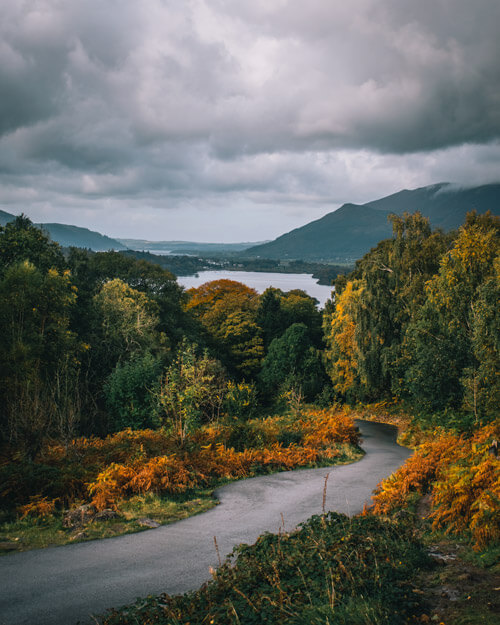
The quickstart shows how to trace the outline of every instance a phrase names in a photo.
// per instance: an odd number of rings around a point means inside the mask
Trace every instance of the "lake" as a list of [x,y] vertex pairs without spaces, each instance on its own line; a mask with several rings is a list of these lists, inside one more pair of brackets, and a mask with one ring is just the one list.
[[332,287],[318,284],[311,274],[291,274],[268,272],[229,271],[219,270],[209,270],[207,271],[200,271],[197,276],[179,276],[177,279],[178,283],[186,288],[198,287],[207,282],[215,280],[226,279],[237,281],[243,283],[261,293],[271,286],[285,291],[289,291],[295,289],[300,289],[318,300],[322,308],[327,300],[331,297]]

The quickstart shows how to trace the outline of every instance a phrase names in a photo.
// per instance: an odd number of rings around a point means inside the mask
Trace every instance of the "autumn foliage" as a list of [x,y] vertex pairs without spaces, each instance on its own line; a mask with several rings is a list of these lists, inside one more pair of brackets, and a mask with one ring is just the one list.
[[[151,457],[145,454],[121,463],[112,463],[104,468],[88,486],[93,505],[99,509],[117,507],[120,500],[133,494],[151,492],[175,495],[196,487],[205,487],[221,479],[236,479],[251,476],[263,471],[288,470],[302,466],[308,466],[333,460],[342,453],[341,444],[357,444],[358,435],[351,418],[341,413],[334,413],[322,410],[308,412],[298,419],[291,420],[281,417],[250,421],[250,427],[255,429],[253,439],[262,441],[262,446],[237,451],[225,442],[230,434],[231,425],[211,425],[197,431],[185,444],[184,448],[166,454]],[[285,444],[279,440],[291,429],[301,437],[300,443]],[[165,439],[165,448],[169,447],[168,439]]]
[[434,528],[440,528],[453,533],[470,533],[476,548],[483,548],[500,538],[500,459],[489,451],[493,441],[500,436],[499,424],[487,426],[477,430],[470,436],[436,432],[436,436],[418,447],[415,454],[396,472],[380,484],[374,498],[374,513],[385,514],[403,507],[413,493],[422,494],[432,493],[432,510],[430,516]]
[[309,409],[296,416],[289,415],[256,419],[244,422],[228,419],[202,426],[187,434],[181,446],[175,433],[164,430],[125,430],[102,439],[81,437],[72,441],[70,445],[50,444],[43,449],[41,457],[46,475],[51,477],[51,483],[41,487],[28,476],[25,484],[21,467],[6,479],[0,491],[1,496],[15,501],[21,514],[32,516],[46,515],[60,505],[68,506],[76,501],[87,500],[100,510],[119,507],[120,501],[134,494],[151,493],[176,496],[192,489],[210,487],[221,480],[242,478],[262,473],[337,461],[350,445],[357,444],[359,435],[352,419],[344,413]]

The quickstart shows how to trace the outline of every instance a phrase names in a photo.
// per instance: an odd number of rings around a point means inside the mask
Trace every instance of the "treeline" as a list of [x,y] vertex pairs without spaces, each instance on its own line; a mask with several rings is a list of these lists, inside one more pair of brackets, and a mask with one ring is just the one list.
[[191,275],[200,271],[209,270],[223,270],[288,273],[310,273],[322,285],[330,286],[339,274],[343,274],[351,268],[346,266],[313,262],[307,262],[299,260],[283,261],[271,259],[253,259],[245,258],[243,253],[220,254],[193,252],[193,255],[180,255],[174,254],[160,255],[147,251],[128,250],[120,253],[128,256],[157,264],[178,276]]
[[34,458],[47,437],[70,441],[75,435],[104,435],[121,430],[163,426],[176,429],[181,438],[190,430],[223,414],[246,418],[277,401],[313,401],[326,406],[335,401],[362,402],[396,398],[407,402],[426,422],[464,429],[496,419],[500,400],[500,320],[499,315],[500,273],[499,246],[500,218],[471,213],[457,234],[434,231],[419,213],[392,217],[394,237],[381,242],[358,262],[352,274],[337,277],[335,297],[322,314],[315,300],[299,289],[285,293],[272,287],[263,294],[232,280],[221,280],[184,292],[171,273],[156,264],[115,252],[93,253],[74,248],[64,253],[24,216],[0,228],[0,434],[3,445],[27,458]]
[[463,429],[490,422],[497,418],[500,401],[500,219],[489,214],[479,215],[471,212],[457,233],[448,234],[431,230],[428,220],[417,214],[392,217],[394,236],[381,242],[360,260],[351,274],[337,278],[334,304],[326,311],[324,328],[328,345],[326,352],[329,372],[337,397],[353,402],[395,398],[407,402],[424,423]]
[[175,430],[181,441],[188,431],[223,414],[248,419],[262,404],[267,405],[281,397],[313,400],[330,385],[320,354],[323,347],[322,317],[313,298],[298,290],[286,293],[270,288],[264,295],[230,279],[214,282],[186,293],[176,282],[172,274],[156,264],[114,252],[93,253],[74,248],[64,253],[24,216],[0,229],[0,435],[4,450],[28,459],[36,457],[47,437],[69,442],[76,436],[104,435],[128,428],[137,429],[162,426]]

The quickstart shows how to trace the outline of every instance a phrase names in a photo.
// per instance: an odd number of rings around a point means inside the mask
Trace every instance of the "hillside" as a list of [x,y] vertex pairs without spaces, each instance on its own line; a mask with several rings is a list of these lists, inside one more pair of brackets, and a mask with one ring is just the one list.
[[134,239],[116,239],[121,243],[131,250],[142,251],[147,251],[154,253],[178,255],[189,254],[193,255],[229,254],[238,253],[252,247],[269,242],[270,241],[254,242],[228,243],[213,243],[182,241],[154,241]]
[[489,210],[494,214],[500,214],[500,184],[492,184],[463,189],[448,183],[441,183],[413,190],[404,190],[386,197],[361,205],[347,204],[317,220],[283,235],[269,243],[251,248],[245,252],[246,256],[269,258],[280,258],[322,260],[353,260],[361,257],[382,239],[391,236],[391,228],[387,218],[390,213],[402,214],[405,212],[412,213],[418,210],[429,219],[434,228],[440,228],[446,231],[458,228],[463,223],[466,213],[474,209],[481,213]]
[[[64,247],[77,247],[89,249],[96,251],[119,250],[125,250],[128,248],[118,241],[100,233],[89,229],[72,225],[53,223],[46,223],[42,224],[35,224],[49,234],[50,238]],[[17,217],[0,209],[0,225],[4,226]]]

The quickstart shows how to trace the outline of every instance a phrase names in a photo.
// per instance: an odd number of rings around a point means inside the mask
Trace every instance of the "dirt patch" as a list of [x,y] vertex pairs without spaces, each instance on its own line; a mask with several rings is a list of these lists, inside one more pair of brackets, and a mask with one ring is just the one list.
[[448,540],[443,540],[429,546],[429,554],[435,564],[432,570],[423,572],[418,579],[419,590],[424,594],[426,602],[426,610],[420,622],[430,622],[447,625],[498,625],[500,614],[500,574],[498,566],[487,569],[475,565],[463,559],[467,550],[462,546]]

